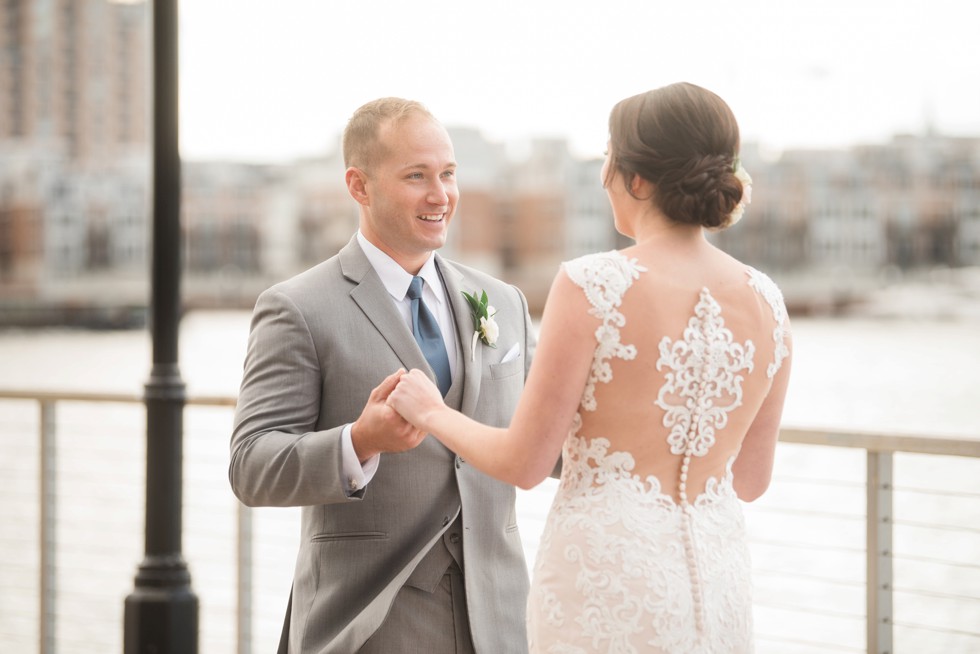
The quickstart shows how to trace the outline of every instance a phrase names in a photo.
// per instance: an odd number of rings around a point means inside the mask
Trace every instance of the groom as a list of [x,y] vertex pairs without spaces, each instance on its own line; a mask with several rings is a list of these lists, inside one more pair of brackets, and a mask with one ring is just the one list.
[[[302,534],[281,650],[296,654],[419,652],[429,654],[526,652],[524,618],[529,579],[515,519],[515,490],[476,471],[432,438],[419,433],[384,404],[402,369],[423,368],[439,383],[447,403],[484,424],[508,425],[522,388],[535,342],[524,296],[514,287],[434,254],[444,244],[458,199],[454,150],[446,130],[420,103],[386,97],[364,105],[351,117],[343,136],[347,188],[359,207],[359,231],[336,256],[262,293],[255,306],[231,444],[230,482],[235,493],[246,506],[302,506]],[[500,333],[475,338],[472,310],[462,293],[481,294],[486,291]]]

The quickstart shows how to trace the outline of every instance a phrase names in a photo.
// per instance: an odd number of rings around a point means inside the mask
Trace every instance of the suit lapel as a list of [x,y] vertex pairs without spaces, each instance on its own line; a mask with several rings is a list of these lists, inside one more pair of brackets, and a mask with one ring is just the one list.
[[392,299],[354,237],[340,253],[340,261],[343,275],[356,284],[350,292],[351,298],[387,342],[406,369],[419,368],[432,373],[413,336],[405,324]]
[[476,289],[467,287],[465,277],[460,271],[437,254],[436,263],[442,273],[448,299],[452,307],[463,364],[463,392],[460,410],[464,415],[473,415],[479,395],[482,376],[482,362],[483,346],[478,342],[475,352],[472,346],[472,336],[475,331],[470,307],[462,293],[464,291],[472,294]]

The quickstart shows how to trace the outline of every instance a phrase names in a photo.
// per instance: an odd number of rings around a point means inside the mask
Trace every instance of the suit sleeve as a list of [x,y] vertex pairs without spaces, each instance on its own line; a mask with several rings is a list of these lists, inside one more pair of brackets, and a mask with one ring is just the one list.
[[302,313],[291,299],[275,288],[259,296],[254,310],[232,436],[229,477],[234,494],[247,506],[301,506],[352,501],[345,492],[345,483],[342,477],[341,425],[324,430],[316,431],[322,395],[322,380],[331,378],[321,371],[315,343]]

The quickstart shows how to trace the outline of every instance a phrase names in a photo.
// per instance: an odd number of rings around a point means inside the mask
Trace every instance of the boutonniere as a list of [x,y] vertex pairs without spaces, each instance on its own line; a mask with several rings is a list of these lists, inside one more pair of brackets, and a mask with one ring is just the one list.
[[491,347],[495,347],[499,334],[499,328],[493,317],[497,311],[488,302],[488,296],[484,290],[480,297],[462,291],[463,294],[470,306],[474,324],[474,331],[471,343],[471,361],[475,358],[476,345],[478,340]]

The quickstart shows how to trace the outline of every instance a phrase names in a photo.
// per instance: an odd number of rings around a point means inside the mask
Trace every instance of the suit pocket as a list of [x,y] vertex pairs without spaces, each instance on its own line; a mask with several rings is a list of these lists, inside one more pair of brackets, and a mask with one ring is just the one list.
[[344,541],[385,540],[389,539],[387,532],[344,532],[342,533],[323,533],[314,535],[311,539],[311,542],[316,543]]
[[502,363],[490,364],[489,367],[490,378],[496,380],[501,380],[519,374],[523,374],[524,370],[524,360],[521,355],[516,359]]

